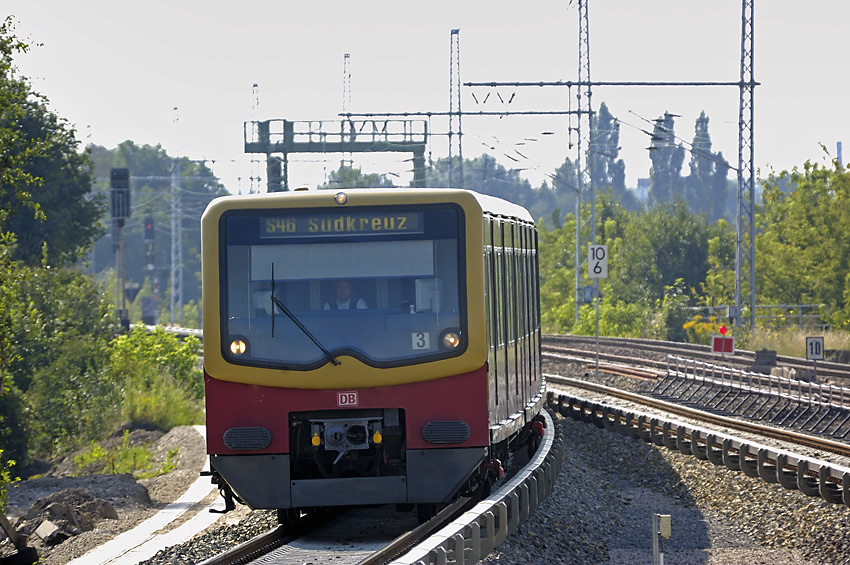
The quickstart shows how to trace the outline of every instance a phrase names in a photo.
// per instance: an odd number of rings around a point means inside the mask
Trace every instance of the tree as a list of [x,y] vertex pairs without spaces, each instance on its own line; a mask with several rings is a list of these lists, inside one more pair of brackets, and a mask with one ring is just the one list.
[[[576,204],[578,193],[578,167],[571,158],[565,157],[564,162],[549,176],[551,183],[545,182],[537,189],[532,191],[529,195],[529,202],[526,206],[535,218],[542,219],[542,218],[551,219],[554,225],[560,225],[562,216],[575,214]],[[586,192],[588,188],[586,181],[583,187]],[[557,212],[558,216],[552,216]]]
[[42,245],[47,242],[47,261],[55,266],[72,264],[85,254],[102,231],[99,220],[105,207],[104,201],[91,195],[91,178],[85,153],[78,152],[79,143],[75,138],[75,131],[66,121],[48,110],[46,97],[32,91],[27,80],[19,77],[12,63],[12,54],[26,51],[28,46],[14,37],[11,18],[7,18],[0,28],[0,228],[15,234],[18,244],[14,249],[15,257],[31,265],[38,265],[43,260]]
[[682,280],[686,289],[695,289],[703,282],[708,271],[708,242],[710,231],[704,218],[692,214],[680,198],[670,206],[654,208],[644,213],[632,215],[622,230],[622,235],[616,249],[618,269],[611,272],[613,288],[620,299],[625,301],[662,300],[665,295],[665,287],[673,287],[678,279]]
[[[518,171],[514,169],[508,169],[497,162],[495,158],[487,154],[483,154],[479,157],[464,160],[463,169],[463,178],[458,181],[456,175],[460,167],[455,163],[453,169],[453,179],[456,186],[505,199],[528,208],[535,199],[534,191],[528,181],[521,178]],[[448,169],[449,161],[446,157],[435,161],[428,170],[426,176],[426,185],[430,187],[448,187]]]
[[710,222],[714,222],[724,217],[734,217],[731,199],[733,195],[727,178],[730,167],[720,152],[715,153],[711,151],[712,147],[711,137],[708,130],[709,124],[709,119],[703,110],[695,123],[695,131],[691,149],[691,156],[689,164],[690,173],[684,180],[684,198],[694,213],[704,213]]
[[710,235],[708,242],[708,260],[709,268],[704,282],[700,284],[700,291],[698,300],[702,305],[710,307],[733,304],[735,296],[735,274],[736,236],[734,226],[722,219],[709,226]]
[[[756,257],[756,272],[758,276],[758,299],[760,303],[801,304],[827,304],[832,312],[832,325],[845,329],[850,321],[850,307],[847,302],[850,295],[850,217],[850,174],[837,160],[826,166],[807,161],[801,170],[797,168],[777,174],[771,173],[763,183],[763,209],[757,216]],[[784,184],[792,188],[787,193],[783,189]]]
[[603,101],[599,110],[591,119],[591,140],[588,152],[588,164],[590,181],[591,185],[596,191],[609,190],[629,209],[636,210],[639,206],[633,193],[626,188],[625,182],[626,174],[624,160],[618,159],[619,153],[619,122],[610,112],[607,106]]
[[680,197],[682,193],[683,180],[681,174],[685,153],[685,149],[681,144],[677,144],[674,128],[674,115],[666,111],[664,116],[656,119],[649,149],[652,166],[650,172],[649,205],[654,206],[670,203]]
[[575,294],[575,270],[575,214],[567,214],[564,224],[556,224],[549,228],[541,221],[539,236],[539,262],[541,321],[543,331],[555,333],[564,333],[572,326],[574,318]]
[[26,82],[17,77],[12,57],[18,53],[25,53],[31,45],[15,37],[12,17],[8,16],[0,26],[0,115],[2,119],[0,123],[0,197],[5,204],[0,209],[0,231],[4,227],[6,218],[10,212],[17,210],[21,204],[37,209],[36,205],[32,203],[28,189],[38,182],[25,170],[25,166],[31,156],[38,155],[42,149],[38,140],[23,138],[15,126],[16,120],[25,117],[24,104],[29,93]]
[[43,149],[40,155],[31,158],[24,169],[33,177],[38,179],[38,184],[30,189],[32,201],[38,205],[39,215],[27,209],[19,209],[8,217],[5,228],[16,235],[16,257],[31,265],[37,264],[42,258],[42,244],[47,243],[47,261],[54,266],[71,265],[84,256],[104,230],[101,219],[106,207],[105,199],[92,193],[92,179],[85,153],[78,152],[79,143],[75,138],[75,132],[63,120],[47,110],[45,105],[33,98],[27,101],[26,117],[18,121],[23,135],[42,140]]

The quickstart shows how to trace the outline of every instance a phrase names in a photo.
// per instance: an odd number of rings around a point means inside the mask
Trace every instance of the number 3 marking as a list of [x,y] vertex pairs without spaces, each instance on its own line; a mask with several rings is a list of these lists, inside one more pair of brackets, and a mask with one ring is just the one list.
[[412,338],[412,349],[417,350],[430,349],[430,334],[427,332],[414,332],[411,334]]

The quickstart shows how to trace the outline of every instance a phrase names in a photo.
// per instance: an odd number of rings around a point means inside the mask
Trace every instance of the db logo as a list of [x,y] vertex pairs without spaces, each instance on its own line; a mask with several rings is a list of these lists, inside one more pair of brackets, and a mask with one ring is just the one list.
[[358,406],[358,397],[357,392],[338,392],[338,406],[342,407],[345,406]]

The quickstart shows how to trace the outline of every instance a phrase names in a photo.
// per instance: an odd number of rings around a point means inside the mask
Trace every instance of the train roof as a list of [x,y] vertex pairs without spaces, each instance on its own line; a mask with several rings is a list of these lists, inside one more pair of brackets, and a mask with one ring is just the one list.
[[264,199],[271,196],[278,197],[289,197],[306,194],[315,195],[320,192],[325,192],[334,194],[341,192],[352,194],[363,193],[387,192],[408,193],[415,192],[421,194],[437,195],[441,193],[446,195],[464,193],[473,197],[485,213],[493,216],[514,218],[534,224],[534,219],[524,207],[501,198],[463,189],[450,188],[338,188],[335,189],[307,190],[303,189],[278,193],[264,193],[245,195],[235,195],[222,197],[222,199],[233,200],[241,200]]

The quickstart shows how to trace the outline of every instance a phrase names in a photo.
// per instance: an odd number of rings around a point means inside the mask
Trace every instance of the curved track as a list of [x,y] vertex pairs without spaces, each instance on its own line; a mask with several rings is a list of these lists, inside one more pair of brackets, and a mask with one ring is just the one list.
[[389,510],[377,508],[377,515],[383,517],[385,525],[364,536],[358,535],[371,526],[361,513],[371,509],[356,509],[347,517],[343,514],[331,520],[305,524],[302,530],[278,528],[226,553],[206,561],[204,565],[262,562],[287,563],[333,563],[337,565],[351,563],[377,564],[390,563],[425,565],[444,563],[446,558],[456,559],[455,555],[463,554],[459,562],[476,563],[491,552],[526,520],[552,489],[560,471],[563,446],[563,436],[560,426],[555,425],[550,415],[544,411],[547,431],[537,450],[531,456],[529,462],[488,497],[478,503],[462,500],[449,507],[427,523],[396,534],[391,541],[385,541],[390,529]]
[[[830,502],[850,505],[850,448],[848,444],[736,419],[614,388],[569,378],[547,375],[550,386],[549,405],[557,405],[560,414],[682,452],[769,482],[778,483],[788,489],[797,489],[809,496],[819,496]],[[802,448],[835,454],[839,462],[802,454]],[[783,443],[762,444],[757,438],[771,438]]]

